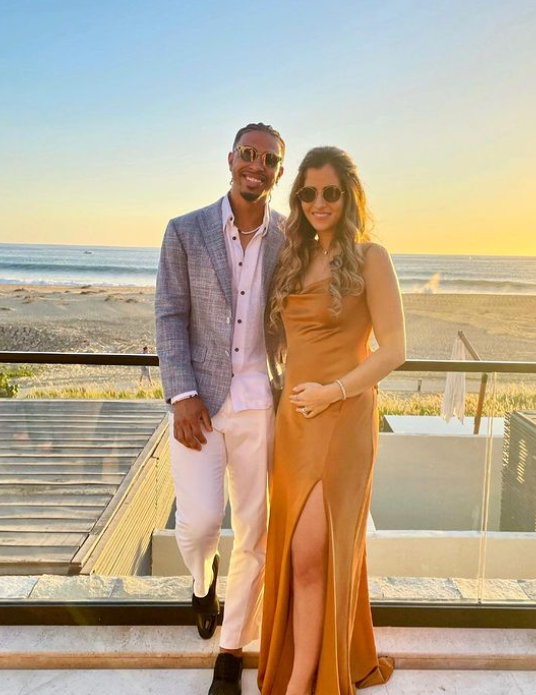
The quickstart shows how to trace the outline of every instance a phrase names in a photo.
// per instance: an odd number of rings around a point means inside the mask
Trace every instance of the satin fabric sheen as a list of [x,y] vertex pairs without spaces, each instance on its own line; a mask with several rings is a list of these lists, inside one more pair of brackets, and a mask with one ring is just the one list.
[[365,294],[344,297],[341,314],[334,321],[327,311],[331,303],[328,278],[308,285],[301,293],[288,296],[282,314],[288,342],[285,384],[276,420],[274,463],[270,478],[270,515],[258,684],[263,695],[284,695],[291,673],[293,658],[291,542],[297,522],[311,492],[317,483],[322,482],[328,529],[327,590],[321,649],[315,695],[353,695],[355,689],[386,683],[395,667],[392,657],[377,657],[368,592],[366,553],[366,528],[372,488],[373,469],[378,439],[376,388],[337,402],[315,418],[306,419],[289,400],[293,386],[305,382],[329,383],[342,376],[368,357],[372,325]]

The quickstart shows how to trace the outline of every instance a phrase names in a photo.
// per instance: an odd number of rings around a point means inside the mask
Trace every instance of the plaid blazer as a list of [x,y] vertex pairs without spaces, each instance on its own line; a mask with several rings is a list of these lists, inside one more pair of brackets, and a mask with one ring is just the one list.
[[[171,220],[167,225],[161,249],[155,295],[156,344],[166,402],[179,393],[197,389],[212,417],[218,412],[229,392],[232,373],[231,350],[234,315],[231,278],[223,233],[220,199],[211,205]],[[284,217],[271,210],[268,231],[263,241],[262,288],[264,305],[268,306],[272,276],[284,239],[283,231]],[[276,406],[282,386],[282,360],[284,337],[281,326],[275,331],[268,326],[268,311],[265,311],[265,339],[270,380]]]

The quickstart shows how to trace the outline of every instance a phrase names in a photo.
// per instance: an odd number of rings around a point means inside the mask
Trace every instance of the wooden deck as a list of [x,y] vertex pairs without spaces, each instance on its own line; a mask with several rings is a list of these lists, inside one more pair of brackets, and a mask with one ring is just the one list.
[[[84,566],[91,556],[91,567],[98,563],[94,548],[106,549],[102,541],[111,523],[116,525],[125,511],[122,506],[128,497],[130,504],[137,499],[140,509],[157,505],[155,485],[142,484],[147,475],[158,482],[158,466],[169,463],[154,453],[166,447],[167,419],[163,403],[152,401],[28,400],[0,399],[0,574],[86,573]],[[167,488],[165,510],[160,499],[160,518],[169,513],[173,497]],[[131,495],[141,485],[144,501]],[[131,519],[132,533],[136,536],[137,521]],[[132,538],[132,542],[141,547],[139,538]],[[114,543],[122,545],[116,533]]]

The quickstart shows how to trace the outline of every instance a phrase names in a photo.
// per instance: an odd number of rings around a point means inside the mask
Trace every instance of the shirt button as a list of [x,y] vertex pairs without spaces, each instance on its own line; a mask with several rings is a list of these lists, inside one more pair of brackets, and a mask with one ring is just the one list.
[[226,317],[226,324],[230,324],[230,317]]
[[241,295],[245,295],[245,291],[241,291],[240,293]]
[[238,237],[234,236],[233,235],[232,240],[236,240],[237,238]]
[[241,321],[243,320],[239,319],[238,318],[237,323],[241,324],[243,322]]
[[237,346],[235,349],[235,352],[238,352],[239,350],[239,349]]
[[239,266],[242,266],[243,264],[243,262],[239,262]]

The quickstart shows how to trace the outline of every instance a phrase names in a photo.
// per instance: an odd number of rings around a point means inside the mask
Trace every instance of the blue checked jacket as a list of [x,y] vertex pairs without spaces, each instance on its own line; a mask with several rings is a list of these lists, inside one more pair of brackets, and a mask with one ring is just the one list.
[[[171,220],[168,224],[162,244],[157,278],[155,302],[156,342],[165,399],[168,404],[173,396],[191,390],[197,390],[212,417],[218,412],[230,390],[232,371],[231,358],[232,328],[234,321],[231,278],[223,233],[220,200],[211,205]],[[283,231],[284,217],[271,210],[268,230],[264,240],[262,275],[263,302],[267,307],[273,273],[284,239]],[[275,330],[269,327],[267,310],[265,316],[265,338],[269,373],[275,406],[282,387],[284,337],[282,328]]]

